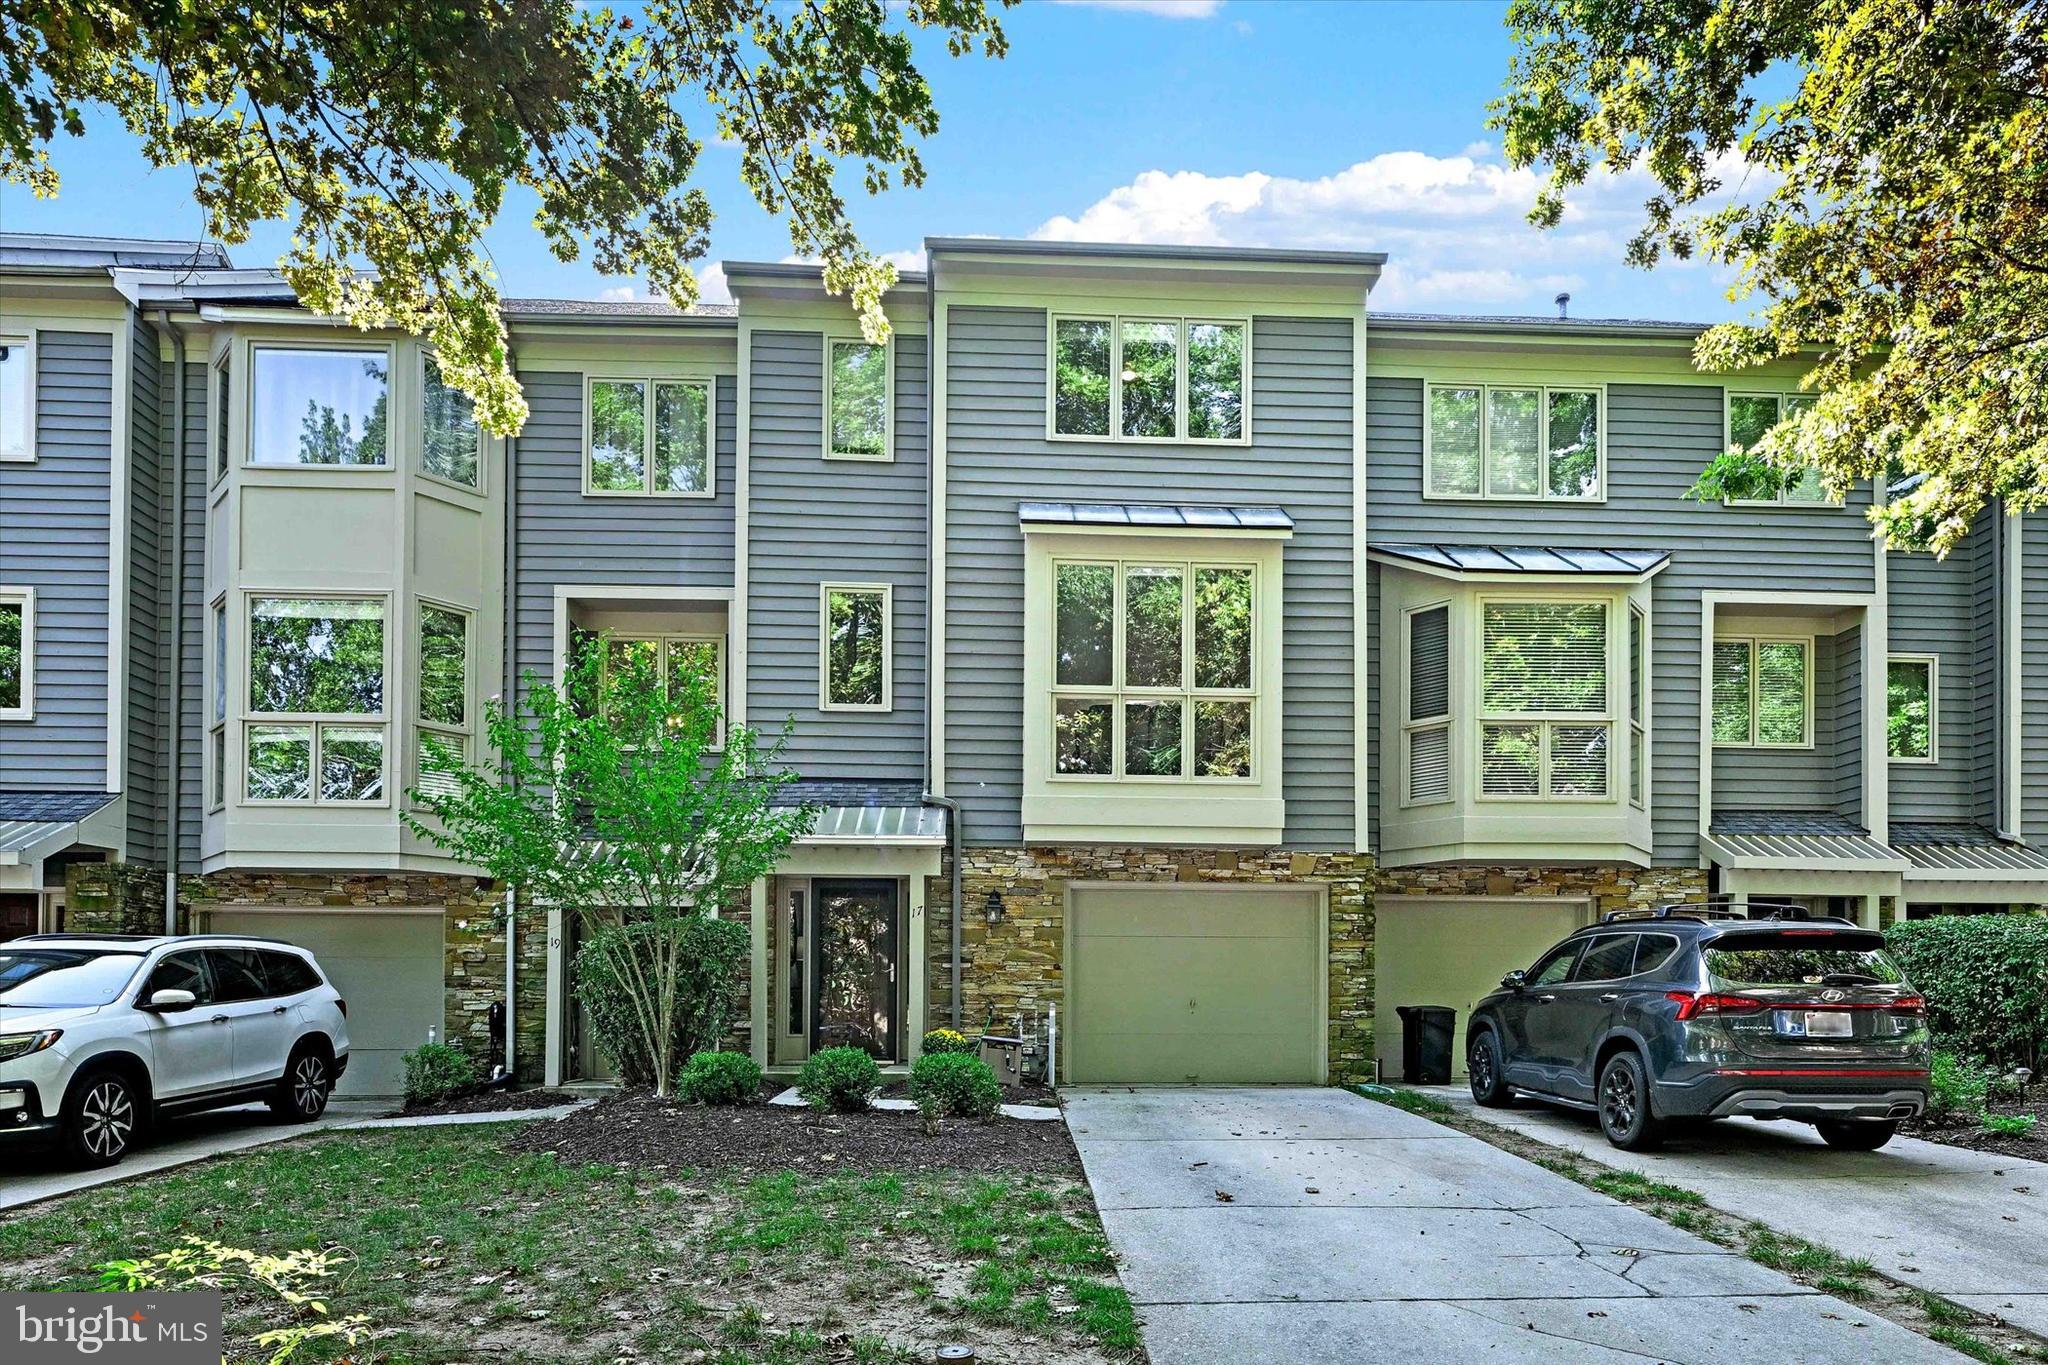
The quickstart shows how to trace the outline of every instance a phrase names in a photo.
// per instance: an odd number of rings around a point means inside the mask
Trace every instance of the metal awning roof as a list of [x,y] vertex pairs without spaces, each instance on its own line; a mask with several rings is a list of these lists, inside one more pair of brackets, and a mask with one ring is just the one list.
[[1809,813],[1743,812],[1716,817],[1702,843],[1706,851],[1724,866],[1737,869],[1901,873],[1910,865],[1904,857],[1863,829],[1837,817]]
[[924,803],[920,783],[876,780],[802,779],[780,788],[773,802],[778,805],[816,804],[820,809],[818,822],[801,843],[943,846],[948,834],[946,810]]
[[1515,575],[1643,580],[1669,564],[1669,553],[1651,550],[1541,546],[1503,546],[1420,543],[1376,543],[1369,546],[1370,555],[1384,562],[1447,576]]
[[97,792],[0,792],[0,890],[40,890],[42,882],[41,867],[44,858],[78,845],[111,849],[120,847],[125,824],[124,804],[117,795]]
[[1145,533],[1196,531],[1253,532],[1264,534],[1290,534],[1295,527],[1292,518],[1278,506],[1165,505],[1028,501],[1018,504],[1019,525],[1028,528],[1111,528]]
[[1977,880],[2006,880],[2048,883],[2048,854],[2019,842],[1999,839],[1995,834],[1975,826],[1899,823],[1892,825],[1890,845],[1909,861],[1908,879]]

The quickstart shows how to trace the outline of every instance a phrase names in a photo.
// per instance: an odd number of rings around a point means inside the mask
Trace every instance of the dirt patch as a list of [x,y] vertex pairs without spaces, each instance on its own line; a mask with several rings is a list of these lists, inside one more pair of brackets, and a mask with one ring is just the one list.
[[999,1119],[987,1123],[946,1119],[931,1132],[916,1113],[879,1111],[857,1114],[823,1114],[804,1109],[759,1105],[736,1108],[709,1108],[660,1100],[645,1091],[619,1094],[556,1122],[525,1127],[507,1143],[511,1150],[554,1153],[560,1160],[657,1169],[843,1172],[964,1170],[983,1173],[1039,1173],[1079,1178],[1082,1168],[1064,1122]]
[[569,1091],[547,1089],[503,1090],[483,1091],[418,1105],[409,1105],[397,1112],[407,1116],[437,1115],[467,1113],[508,1112],[555,1107],[575,1102],[586,1097]]
[[2031,1116],[2035,1123],[2027,1134],[1988,1132],[1979,1122],[1968,1120],[1933,1123],[1923,1120],[1901,1124],[1899,1132],[1920,1139],[1992,1154],[2048,1162],[2048,1093],[2036,1093],[2022,1100],[1993,1103],[1990,1109],[1991,1116]]

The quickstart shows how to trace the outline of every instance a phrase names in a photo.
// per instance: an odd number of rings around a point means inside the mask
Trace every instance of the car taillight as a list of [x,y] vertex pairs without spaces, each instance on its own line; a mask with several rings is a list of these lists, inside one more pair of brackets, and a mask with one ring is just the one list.
[[1706,1015],[1740,1015],[1760,1012],[1767,1008],[1765,1001],[1737,995],[1672,991],[1666,993],[1666,998],[1679,1004],[1676,1019],[1683,1021]]
[[1926,1011],[1925,997],[1917,995],[1899,996],[1883,1007],[1896,1014],[1924,1015]]

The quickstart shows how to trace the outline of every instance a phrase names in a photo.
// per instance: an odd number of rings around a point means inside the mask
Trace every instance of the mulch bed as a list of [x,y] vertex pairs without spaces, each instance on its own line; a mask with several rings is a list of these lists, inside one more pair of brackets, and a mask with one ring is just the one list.
[[401,1112],[407,1117],[467,1113],[504,1112],[553,1107],[574,1102],[585,1097],[568,1091],[545,1089],[500,1089],[482,1091],[419,1105],[408,1105]]
[[931,1135],[917,1113],[877,1111],[858,1114],[821,1114],[805,1109],[760,1105],[737,1108],[710,1108],[658,1100],[649,1091],[633,1091],[604,1099],[594,1106],[554,1122],[523,1126],[506,1144],[514,1151],[551,1152],[564,1162],[609,1164],[644,1168],[737,1169],[753,1171],[859,1172],[963,1170],[986,1174],[1029,1173],[1081,1177],[1079,1158],[1063,1122],[1047,1120],[947,1120]]
[[2048,1092],[2037,1086],[2025,1100],[2017,1102],[2000,1102],[1993,1105],[1990,1112],[1997,1115],[2032,1115],[2037,1119],[2031,1132],[2022,1135],[1988,1133],[1975,1121],[1961,1121],[1938,1125],[1920,1121],[1900,1124],[1900,1132],[1915,1138],[1992,1154],[2048,1162]]
[[[1041,1085],[1031,1084],[1021,1084],[1003,1088],[1003,1103],[1058,1108],[1059,1104],[1056,1091]],[[879,1093],[885,1098],[908,1098],[908,1079],[896,1079],[885,1085]]]

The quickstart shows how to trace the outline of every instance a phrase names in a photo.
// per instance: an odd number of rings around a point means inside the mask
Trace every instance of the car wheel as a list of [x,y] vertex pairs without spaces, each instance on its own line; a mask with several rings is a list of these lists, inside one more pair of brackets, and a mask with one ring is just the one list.
[[1662,1128],[1651,1113],[1647,1073],[1639,1056],[1633,1051],[1625,1050],[1614,1055],[1601,1070],[1597,1093],[1599,1120],[1604,1134],[1612,1145],[1623,1150],[1644,1150],[1657,1146]]
[[276,1092],[268,1102],[274,1115],[289,1122],[307,1122],[320,1117],[327,1107],[334,1083],[333,1065],[324,1048],[312,1043],[301,1043],[294,1049]]
[[1815,1127],[1827,1145],[1838,1150],[1857,1151],[1873,1151],[1885,1146],[1896,1134],[1898,1126],[1895,1121],[1818,1121]]
[[135,1086],[119,1071],[104,1069],[87,1073],[75,1081],[65,1101],[62,1114],[62,1137],[69,1155],[82,1166],[108,1167],[122,1160],[139,1137],[145,1102]]
[[1468,1045],[1468,1080],[1473,1100],[1483,1107],[1496,1108],[1509,1107],[1513,1102],[1513,1096],[1505,1081],[1503,1064],[1495,1036],[1490,1029],[1481,1029]]

